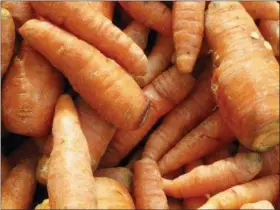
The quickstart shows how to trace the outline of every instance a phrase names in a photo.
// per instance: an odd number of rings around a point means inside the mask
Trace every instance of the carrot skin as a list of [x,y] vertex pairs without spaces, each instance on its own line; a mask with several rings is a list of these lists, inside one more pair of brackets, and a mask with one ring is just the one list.
[[41,156],[38,162],[36,169],[36,180],[41,184],[45,186],[47,185],[48,176],[49,166],[50,158],[48,156],[44,155],[42,156]]
[[261,177],[275,174],[279,174],[280,172],[279,166],[280,164],[279,158],[280,159],[279,149],[279,145],[278,145],[273,148],[265,152],[261,153],[261,156],[263,160],[263,166],[260,172],[257,177]]
[[100,12],[106,17],[110,20],[112,21],[114,13],[115,6],[115,2],[111,1],[112,2],[106,1],[99,1],[95,2],[89,1],[91,2],[87,2],[88,6]]
[[229,152],[229,148],[232,143],[228,143],[230,144],[225,145],[220,148],[218,148],[210,154],[203,158],[205,163],[208,165],[220,160],[223,159],[227,158],[231,156]]
[[279,20],[279,3],[275,1],[259,1],[255,2],[249,1],[242,1],[240,2],[246,10],[251,16],[254,19],[275,20]]

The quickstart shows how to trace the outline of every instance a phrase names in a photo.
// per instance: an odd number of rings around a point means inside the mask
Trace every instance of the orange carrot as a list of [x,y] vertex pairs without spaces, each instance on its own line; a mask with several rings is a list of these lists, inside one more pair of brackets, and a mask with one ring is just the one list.
[[43,147],[41,149],[41,153],[47,156],[50,156],[51,153],[53,148],[53,137],[52,135],[48,135],[50,136],[46,137],[46,139],[45,139]]
[[279,194],[279,175],[270,175],[272,176],[267,176],[263,178],[251,181],[244,184],[235,186],[217,194],[212,197],[202,206],[198,209],[239,209],[243,204],[256,202],[262,200],[266,200],[270,202],[274,202]]
[[97,11],[88,6],[87,2],[62,2],[64,1],[53,2],[47,1],[43,2],[35,1],[30,3],[34,9],[38,14],[71,32],[75,35],[86,41],[94,46],[107,56],[115,60],[129,72],[136,75],[143,75],[148,69],[148,62],[143,50],[139,47],[124,33],[107,18]]
[[150,84],[143,89],[143,91],[147,96],[151,102],[151,106],[149,114],[146,121],[142,127],[136,130],[129,131],[125,130],[118,129],[109,145],[107,150],[105,154],[102,158],[100,163],[102,167],[113,167],[117,165],[141,140],[145,135],[158,120],[165,114],[169,111],[173,109],[176,105],[182,101],[191,90],[194,84],[194,80],[192,76],[188,74],[184,75],[179,74],[175,67],[171,67],[171,68],[164,72],[160,75]]
[[207,200],[208,200],[206,196],[198,196],[200,197],[195,197],[184,199],[184,208],[187,209],[197,209],[207,202]]
[[257,2],[251,1],[241,1],[240,3],[245,7],[246,11],[250,14],[253,19],[275,20],[279,20],[279,6],[278,2],[274,1],[255,1]]
[[189,163],[185,166],[185,172],[187,173],[200,166],[204,165],[204,163],[203,159],[199,159],[195,160]]
[[179,1],[174,3],[172,12],[172,26],[176,55],[176,65],[179,71],[183,73],[192,72],[195,63],[199,54],[202,43],[204,31],[204,18],[205,2],[201,1],[202,2],[187,2]]
[[[20,33],[28,42],[32,46],[41,53],[68,78],[74,89],[77,92],[87,101],[92,108],[96,109],[98,113],[109,121],[121,128],[137,128],[143,123],[149,109],[149,104],[148,100],[134,80],[122,70],[123,69],[112,60],[107,58],[92,46],[57,27],[45,21],[33,20],[28,20],[20,29]],[[42,43],[42,36],[45,38]]]
[[142,145],[141,146],[137,148],[137,149],[132,155],[129,160],[127,165],[126,166],[127,168],[132,169],[133,169],[134,165],[134,164],[136,161],[141,159],[142,157],[143,149],[144,149]]
[[8,178],[3,182],[1,190],[1,204],[2,209],[29,209],[35,192],[36,184],[35,171],[36,165],[36,161],[34,157],[29,159],[25,159],[22,161],[11,170]]
[[210,80],[212,72],[209,65],[203,74],[199,77],[195,87],[192,93],[180,104],[176,108],[166,115],[163,122],[151,135],[146,143],[143,155],[144,157],[148,157],[157,161],[173,147],[184,135],[198,124],[205,118],[209,116],[215,106],[215,102],[213,97],[211,93],[210,84]]
[[274,208],[272,204],[268,201],[267,200],[263,200],[255,203],[247,203],[243,205],[242,205],[240,209],[245,209],[249,210],[248,209],[252,210],[257,209],[255,210],[260,209],[264,209],[262,210],[267,209],[274,210]]
[[184,198],[191,197],[202,196],[208,193],[216,193],[229,188],[236,185],[240,184],[245,183],[251,180],[258,174],[261,169],[262,165],[262,161],[261,156],[257,153],[241,153],[233,157],[227,158],[223,160],[218,161],[210,165],[204,166],[200,166],[195,168],[186,174],[182,175],[174,180],[169,180],[163,179],[164,186],[164,190],[167,195],[178,198]]
[[36,179],[39,183],[43,185],[47,185],[48,176],[49,166],[50,158],[48,156],[44,155],[39,159],[36,170]]
[[11,169],[11,167],[9,163],[7,158],[3,155],[1,155],[1,184],[6,180]]
[[219,148],[218,148],[210,154],[203,158],[206,164],[209,165],[207,164],[212,164],[217,161],[227,158],[231,156],[229,149],[233,144],[232,142],[230,143],[225,145]]
[[279,159],[280,159],[279,149],[279,145],[278,145],[273,148],[265,152],[261,153],[261,156],[263,160],[263,166],[259,174],[258,173],[258,177],[261,177],[269,175],[278,174],[280,173],[280,171],[279,167],[280,163]]
[[137,1],[138,2],[121,1],[120,3],[123,8],[135,19],[149,27],[157,31],[163,35],[171,37],[172,35],[172,17],[171,10],[165,5],[161,2],[157,2],[153,1],[149,2],[145,2]]
[[90,208],[93,209],[97,207],[95,195],[94,179],[92,173],[90,156],[85,136],[82,131],[78,116],[71,98],[67,95],[61,95],[56,105],[52,131],[54,144],[50,158],[47,185],[48,193],[50,201],[50,207],[58,209],[69,208],[81,208],[86,209]]
[[163,176],[163,178],[168,179],[174,179],[178,177],[184,173],[184,167],[180,167],[182,168],[179,168],[173,171],[171,171],[167,173]]
[[100,12],[106,17],[110,20],[114,19],[113,18],[115,6],[115,2],[111,1],[100,1],[92,2],[94,1],[90,1],[86,3],[89,5],[88,6]]
[[150,159],[141,159],[143,160],[136,161],[134,165],[134,193],[136,209],[168,209],[168,205],[166,196],[165,196],[161,182],[161,177],[156,162]]
[[23,42],[19,53],[15,58],[7,74],[3,84],[2,93],[2,117],[4,125],[10,131],[19,134],[29,136],[46,136],[50,131],[52,122],[55,105],[58,98],[63,93],[63,78],[49,62],[40,54],[24,42]]
[[173,197],[169,197],[167,198],[168,202],[169,210],[182,210],[184,209],[182,201],[183,200],[172,198]]
[[162,175],[168,172],[176,169],[208,154],[215,150],[216,148],[225,144],[232,141],[234,137],[230,129],[226,125],[220,115],[219,111],[216,111],[184,137],[168,152],[162,157],[158,164]]
[[209,45],[213,50],[213,61],[216,68],[213,75],[212,82],[212,87],[221,115],[230,128],[243,145],[256,151],[264,151],[279,143],[279,65],[273,54],[272,50],[266,44],[255,23],[239,2],[210,2],[206,18],[206,35]]

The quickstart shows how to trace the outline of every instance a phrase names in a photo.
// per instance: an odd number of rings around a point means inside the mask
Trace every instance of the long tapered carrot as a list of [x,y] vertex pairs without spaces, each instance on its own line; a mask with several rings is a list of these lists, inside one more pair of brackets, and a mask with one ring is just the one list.
[[176,108],[166,115],[163,122],[151,135],[146,143],[144,151],[143,156],[151,158],[157,161],[166,153],[182,138],[184,134],[188,132],[210,114],[215,106],[215,101],[212,95],[210,87],[210,80],[212,73],[211,69],[209,65],[203,74],[199,77],[195,87],[192,93],[180,104]]
[[157,31],[163,35],[172,37],[172,17],[171,10],[165,5],[161,2],[157,2],[153,1],[149,2],[145,2],[137,1],[138,2],[121,1],[120,3],[123,8],[135,19],[149,27]]
[[1,184],[6,180],[11,169],[11,167],[6,156],[2,155],[1,156]]
[[[124,72],[122,68],[112,60],[107,58],[92,46],[48,22],[36,20],[29,20],[19,30],[21,34],[28,43],[42,54],[67,77],[73,87],[83,98],[90,106],[97,110],[98,113],[109,121],[121,128],[138,128],[143,122],[149,109],[149,104],[148,99],[144,95],[140,88],[132,78]],[[44,42],[41,40],[44,36]]]
[[191,197],[202,196],[208,193],[216,193],[222,191],[239,184],[245,183],[251,180],[258,174],[262,167],[262,161],[261,156],[257,153],[241,153],[233,157],[227,158],[216,162],[210,165],[204,166],[200,166],[181,176],[173,180],[168,180],[164,179],[164,190],[167,195],[178,198],[184,198]]
[[32,6],[37,13],[47,19],[54,22],[54,23],[63,27],[70,32],[93,45],[107,56],[115,60],[129,72],[136,75],[143,75],[148,69],[148,61],[142,49],[136,44],[123,32],[118,28],[107,18],[87,5],[87,2],[64,2],[60,1],[54,2],[41,2],[31,2]]
[[255,202],[262,200],[267,200],[270,202],[274,202],[279,194],[279,175],[266,176],[266,177],[251,181],[244,184],[235,186],[217,194],[212,197],[202,206],[198,209],[238,209],[246,203],[250,203]]
[[58,209],[67,208],[73,209],[76,208],[91,209],[96,208],[97,204],[96,203],[94,180],[91,167],[91,161],[85,136],[82,131],[78,116],[71,98],[69,95],[61,95],[56,105],[52,131],[54,143],[52,152],[50,158],[47,185],[48,193],[50,201],[50,207]]
[[276,174],[280,174],[280,158],[279,149],[279,145],[278,145],[273,148],[265,152],[261,153],[261,156],[263,160],[263,165],[261,170],[259,174],[258,173],[258,177],[262,177],[264,176]]
[[279,11],[280,13],[279,7],[279,3],[275,1],[258,1],[254,2],[250,1],[241,1],[240,3],[244,6],[247,12],[255,19],[274,20],[279,20]]
[[32,202],[36,187],[35,168],[36,170],[36,158],[31,158],[25,159],[21,161],[11,170],[7,179],[3,183],[1,189],[1,209],[29,209]]
[[205,2],[201,1],[200,3],[199,1],[189,2],[179,1],[174,3],[172,11],[172,28],[175,47],[176,55],[176,65],[179,71],[183,73],[192,72],[195,63],[199,54],[202,43],[204,32],[204,18]]
[[115,134],[112,140],[109,145],[107,150],[105,154],[102,158],[100,164],[104,167],[113,167],[117,165],[141,140],[145,135],[158,120],[165,114],[182,101],[191,90],[194,84],[194,78],[190,74],[182,75],[179,73],[175,67],[171,67],[171,68],[164,72],[160,75],[150,84],[143,89],[143,91],[147,96],[151,102],[151,106],[149,114],[146,121],[142,127],[136,130],[128,131],[119,129]]
[[213,51],[212,55],[214,64],[216,68],[213,75],[212,82],[212,89],[214,94],[222,116],[228,125],[243,145],[256,151],[264,151],[279,143],[279,65],[273,54],[272,48],[267,46],[255,23],[239,2],[210,2],[206,18],[206,35],[209,45]]
[[158,163],[162,175],[168,172],[176,169],[182,166],[206,155],[210,153],[220,146],[229,142],[233,141],[234,136],[221,117],[219,111],[216,111],[184,137],[168,152],[160,159]]
[[90,7],[100,12],[106,17],[110,20],[114,19],[113,18],[114,13],[115,3],[114,1],[100,1],[92,2],[94,1],[90,1],[88,2],[87,2],[89,7]]
[[159,172],[158,167],[156,162],[150,159],[142,159],[135,162],[134,167],[134,189],[135,205],[137,209],[168,209],[167,199],[164,193],[162,184],[161,183],[161,177]]
[[269,201],[265,200],[261,200],[263,201],[259,201],[254,203],[247,203],[243,205],[242,205],[240,209],[243,209],[248,210],[248,209],[252,210],[257,209],[255,210],[260,209],[264,209],[262,210],[267,209],[274,210],[274,208],[272,204]]

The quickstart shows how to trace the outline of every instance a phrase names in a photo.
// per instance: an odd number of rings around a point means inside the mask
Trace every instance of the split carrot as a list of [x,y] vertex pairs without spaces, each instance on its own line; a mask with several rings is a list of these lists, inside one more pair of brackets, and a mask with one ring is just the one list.
[[[90,45],[63,30],[48,22],[33,19],[26,22],[19,30],[21,34],[28,43],[42,54],[67,77],[76,92],[78,92],[92,108],[96,109],[98,113],[110,122],[122,128],[138,128],[144,121],[149,109],[149,102],[137,84],[129,75],[125,73],[121,67],[112,60],[107,58],[96,49]],[[44,37],[44,41],[42,43],[42,37]]]
[[254,19],[275,20],[279,20],[279,3],[275,1],[255,1],[257,2],[249,1],[241,1],[240,3],[243,5],[246,10],[251,16]]
[[200,197],[195,197],[184,199],[184,208],[187,209],[197,209],[201,207],[202,205],[206,203],[208,199],[207,198],[206,196],[198,196]]
[[263,160],[263,166],[259,174],[258,173],[258,177],[261,177],[269,175],[278,174],[280,173],[280,171],[279,167],[280,163],[279,159],[280,159],[279,149],[279,145],[278,145],[273,148],[265,152],[261,153],[261,156]]
[[255,203],[247,203],[243,205],[242,205],[240,209],[245,209],[249,210],[248,209],[252,210],[257,209],[255,210],[262,209],[262,210],[267,209],[274,210],[274,208],[272,204],[269,201],[265,200],[261,200],[263,201],[259,201]]
[[7,158],[3,155],[1,155],[1,184],[6,180],[8,176],[11,169],[11,167],[9,163]]
[[46,186],[47,184],[48,176],[49,166],[50,158],[48,156],[44,155],[42,156],[41,156],[38,162],[36,169],[36,180],[41,184]]
[[110,20],[114,19],[113,18],[115,6],[115,2],[113,1],[95,1],[97,2],[89,1],[91,2],[87,2],[88,6],[100,12],[106,17]]

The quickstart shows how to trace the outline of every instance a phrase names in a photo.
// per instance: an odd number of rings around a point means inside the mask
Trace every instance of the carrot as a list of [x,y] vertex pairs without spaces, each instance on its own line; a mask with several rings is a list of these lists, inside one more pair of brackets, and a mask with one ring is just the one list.
[[155,44],[150,53],[148,57],[148,65],[149,69],[144,76],[135,76],[134,78],[140,87],[144,87],[149,84],[169,66],[172,53],[174,50],[174,46],[173,41],[170,37],[165,37],[159,34],[156,39],[156,40]]
[[170,171],[174,170],[180,167],[206,155],[210,153],[220,146],[228,143],[232,141],[234,137],[230,129],[226,125],[220,115],[219,111],[216,111],[184,137],[168,152],[161,158],[158,162],[161,174],[165,174]]
[[259,27],[260,32],[261,32],[264,37],[271,45],[273,49],[274,53],[275,56],[279,56],[279,20],[277,21],[264,20],[260,20]]
[[197,209],[207,202],[207,200],[208,200],[206,196],[198,196],[200,197],[195,197],[184,199],[184,208],[187,209]]
[[130,131],[118,129],[109,145],[107,150],[105,154],[102,158],[100,164],[103,167],[113,167],[117,165],[141,140],[145,135],[160,118],[169,111],[173,109],[176,105],[182,101],[191,90],[194,84],[194,80],[192,76],[188,74],[184,75],[179,74],[175,67],[171,67],[171,68],[164,72],[160,75],[150,84],[143,89],[143,91],[147,96],[151,102],[151,106],[149,114],[146,121],[140,129]]
[[88,2],[46,2],[38,2],[31,2],[32,6],[37,13],[74,34],[75,35],[86,41],[94,46],[107,56],[115,60],[129,72],[135,75],[142,75],[148,70],[148,62],[143,50],[139,47],[123,32],[118,28],[107,18],[97,11],[88,6]]
[[211,73],[210,64],[202,75],[199,77],[195,87],[192,93],[181,103],[170,112],[165,117],[162,124],[151,134],[145,146],[143,157],[148,157],[157,161],[175,145],[184,135],[198,124],[205,118],[210,114],[215,106],[215,102],[213,97],[211,93],[210,84]]
[[259,1],[255,2],[251,1],[241,1],[241,3],[246,10],[251,16],[254,19],[274,20],[279,20],[279,6],[278,2],[274,1]]
[[87,2],[89,7],[90,7],[96,10],[97,11],[101,12],[102,14],[110,20],[114,19],[113,18],[115,6],[115,2],[111,1],[101,1],[93,2],[89,1],[91,2]]
[[35,172],[36,162],[35,158],[28,158],[30,159],[25,159],[19,163],[10,171],[9,176],[3,183],[1,190],[1,204],[2,209],[29,209],[35,192],[36,184]]
[[156,1],[148,2],[142,2],[140,1],[136,2],[120,1],[121,6],[135,19],[144,24],[148,27],[150,27],[165,36],[167,36],[171,37],[172,35],[172,17],[171,10],[165,5],[161,2],[154,2]]
[[219,148],[218,148],[210,154],[203,158],[205,162],[207,165],[212,164],[217,161],[227,158],[231,156],[229,149],[233,144],[232,142],[230,143],[225,145]]
[[200,166],[204,165],[204,160],[202,159],[199,159],[195,160],[189,163],[185,166],[185,172],[187,173]]
[[240,209],[248,209],[252,210],[257,209],[269,209],[274,210],[274,208],[272,204],[268,201],[267,200],[263,200],[255,203],[247,203],[243,205],[242,205]]
[[50,156],[51,153],[53,148],[53,137],[54,136],[50,135],[48,136],[47,136],[42,147],[40,152],[44,155],[49,156]]
[[[149,104],[148,100],[144,95],[139,87],[133,79],[123,71],[121,67],[112,60],[107,58],[92,46],[57,27],[45,21],[33,20],[28,20],[20,29],[21,35],[37,50],[50,60],[50,62],[60,70],[68,79],[72,85],[75,91],[79,93],[92,108],[96,109],[98,113],[109,121],[121,128],[136,128],[144,122],[149,108]],[[42,36],[44,37],[44,42],[40,41]]]
[[11,169],[11,167],[9,163],[7,158],[3,155],[1,155],[1,184],[6,180],[8,176]]
[[280,163],[279,158],[280,160],[279,149],[279,145],[278,145],[273,148],[265,152],[261,153],[261,156],[263,160],[263,166],[259,174],[258,173],[258,177],[261,177],[269,175],[278,174],[280,173],[279,165]]
[[178,198],[183,198],[201,196],[205,195],[207,193],[216,193],[227,189],[233,186],[240,184],[245,183],[251,180],[258,174],[261,169],[262,165],[262,161],[261,156],[257,153],[241,153],[233,157],[227,158],[216,162],[210,165],[206,166],[200,166],[195,168],[186,174],[182,175],[174,180],[169,180],[163,179],[164,186],[164,190],[167,195]]
[[272,202],[276,200],[277,196],[279,196],[279,175],[270,175],[272,176],[267,176],[263,178],[251,181],[244,184],[235,186],[217,194],[212,197],[202,206],[198,209],[239,209],[243,204],[256,202],[262,200],[266,200]]
[[182,210],[184,209],[182,201],[183,200],[172,198],[173,197],[169,197],[167,198],[168,202],[169,210]]
[[67,95],[61,95],[56,105],[52,131],[54,144],[50,158],[48,176],[47,186],[50,203],[50,207],[58,209],[67,208],[81,208],[85,209],[92,208],[90,209],[96,208],[97,205],[95,195],[94,179],[92,173],[90,156],[87,145],[86,139],[82,131],[78,116],[71,98]]
[[44,155],[42,156],[41,156],[38,162],[36,170],[36,179],[39,183],[43,185],[47,185],[48,176],[49,166],[50,158],[48,156]]
[[165,196],[161,182],[161,178],[158,167],[155,161],[148,159],[142,159],[135,162],[134,167],[134,193],[136,209],[168,209],[168,205],[166,196]]
[[279,143],[279,65],[273,54],[272,50],[266,45],[264,40],[253,20],[239,2],[210,2],[206,18],[206,35],[209,45],[213,50],[213,56],[215,69],[212,80],[212,87],[221,115],[230,128],[243,145],[256,151],[264,151]]
[[199,54],[202,43],[204,31],[204,18],[205,2],[187,2],[179,1],[174,3],[172,13],[172,26],[176,55],[176,65],[178,69],[181,73],[189,73],[193,71],[193,68]]
[[136,161],[141,159],[142,157],[143,149],[144,149],[142,145],[141,146],[136,149],[136,150],[132,155],[129,160],[127,165],[125,166],[128,167],[126,168],[133,169],[134,165],[134,164]]
[[3,77],[3,76],[7,70],[12,56],[13,55],[15,40],[15,28],[14,24],[13,19],[9,11],[3,8],[1,8],[1,55],[1,77]]
[[150,29],[141,23],[137,21],[134,20],[122,31],[128,36],[143,50],[145,49],[147,45],[148,37],[150,30]]
[[178,177],[184,173],[184,167],[180,167],[182,168],[179,168],[173,171],[171,171],[164,175],[163,178],[168,179],[174,179]]
[[55,105],[58,98],[63,93],[63,78],[45,58],[23,41],[19,54],[15,58],[8,73],[7,74],[3,84],[2,93],[2,117],[5,127],[10,131],[19,134],[29,136],[44,136],[48,134],[50,130],[52,122]]

